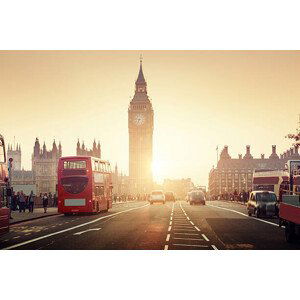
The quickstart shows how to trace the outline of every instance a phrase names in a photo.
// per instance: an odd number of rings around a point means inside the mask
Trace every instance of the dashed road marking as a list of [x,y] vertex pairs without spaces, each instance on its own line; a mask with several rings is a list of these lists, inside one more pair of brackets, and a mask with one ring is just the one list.
[[173,244],[174,246],[178,246],[191,247],[205,248],[209,248],[208,247],[207,245],[198,245],[184,244]]
[[174,234],[184,235],[188,235],[199,236],[198,234],[194,233],[186,233],[178,232],[174,232]]
[[194,224],[191,220],[190,222],[194,227]]
[[170,234],[167,234],[166,242],[167,240],[167,243],[170,239]]
[[175,237],[172,239],[177,240],[188,240],[199,241],[203,241],[203,239],[193,238],[179,238]]
[[31,233],[26,233],[25,236],[31,235]]
[[172,221],[170,221],[169,226],[173,225],[172,224]]
[[218,249],[215,245],[211,245],[214,250],[218,250]]
[[94,231],[98,231],[102,229],[100,228],[93,228],[91,229],[90,229],[83,231],[72,234],[75,235],[80,235],[87,232]]
[[15,236],[17,237],[13,237],[13,239],[17,239],[21,237],[19,236]]
[[193,227],[198,231],[200,231],[200,229],[196,226]]
[[207,241],[209,241],[209,240],[204,233],[203,235],[202,233],[202,237]]
[[187,219],[188,220],[190,221],[190,218],[188,216]]
[[169,233],[171,230],[171,226],[169,226],[168,231]]
[[168,250],[168,245],[165,245],[164,250]]

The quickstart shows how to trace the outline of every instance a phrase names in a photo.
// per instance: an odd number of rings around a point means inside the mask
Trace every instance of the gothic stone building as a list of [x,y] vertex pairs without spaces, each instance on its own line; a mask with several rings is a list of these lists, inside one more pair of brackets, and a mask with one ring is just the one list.
[[52,150],[47,151],[45,143],[41,149],[40,144],[38,138],[36,138],[33,155],[32,156],[32,169],[34,173],[36,186],[36,192],[38,196],[41,193],[47,193],[51,192],[52,194],[56,193],[57,175],[57,171],[58,161],[62,154],[62,149],[61,144],[57,147],[55,140],[52,146]]
[[154,114],[151,102],[147,93],[147,84],[145,80],[142,68],[142,61],[140,61],[140,67],[138,77],[135,83],[135,93],[133,98],[130,103],[128,110],[129,147],[129,175],[132,189],[131,193],[140,194],[148,193],[152,188],[153,183],[152,176],[152,171],[151,167],[152,163],[153,121]]
[[96,146],[96,141],[94,140],[93,144],[93,148],[89,150],[86,148],[84,142],[82,142],[82,147],[80,144],[79,139],[77,143],[76,154],[78,156],[87,156],[96,157],[101,159],[101,150],[100,141]]
[[238,193],[244,190],[248,191],[252,189],[252,175],[254,170],[283,170],[286,162],[290,159],[300,159],[300,156],[296,147],[288,150],[279,156],[277,154],[275,145],[272,146],[272,153],[267,159],[262,153],[260,158],[253,158],[250,152],[250,146],[246,145],[246,153],[243,157],[240,153],[238,158],[231,158],[228,152],[228,146],[225,146],[222,151],[216,168],[212,169],[209,174],[209,192],[211,196],[216,196],[225,193],[233,193],[236,189]]
[[13,159],[12,170],[15,170],[20,171],[21,169],[21,148],[20,144],[17,143],[16,147],[11,146],[13,145],[8,144],[7,155],[8,159],[11,158]]

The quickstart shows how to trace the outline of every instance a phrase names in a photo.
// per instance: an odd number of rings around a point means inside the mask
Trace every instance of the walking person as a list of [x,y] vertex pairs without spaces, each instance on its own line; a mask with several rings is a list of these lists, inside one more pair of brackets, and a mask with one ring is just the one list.
[[28,202],[29,212],[33,213],[34,205],[34,195],[32,190],[29,196]]
[[47,193],[45,193],[42,199],[43,199],[43,203],[44,213],[48,212],[47,211],[48,202],[48,198]]
[[25,212],[25,208],[26,204],[25,196],[23,192],[24,191],[21,191],[19,197],[19,212],[21,213],[22,211]]

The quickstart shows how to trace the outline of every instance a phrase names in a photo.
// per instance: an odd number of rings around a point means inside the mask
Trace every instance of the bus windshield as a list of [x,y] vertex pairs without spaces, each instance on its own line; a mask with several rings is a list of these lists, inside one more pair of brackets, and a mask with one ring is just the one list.
[[267,202],[275,202],[277,199],[275,194],[269,193],[258,193],[256,194],[256,198],[258,201]]
[[78,194],[82,192],[83,192],[87,185],[88,181],[88,177],[65,177],[61,179],[61,183],[65,191],[71,194]]
[[64,169],[86,169],[86,161],[79,161],[72,160],[68,161],[64,161]]

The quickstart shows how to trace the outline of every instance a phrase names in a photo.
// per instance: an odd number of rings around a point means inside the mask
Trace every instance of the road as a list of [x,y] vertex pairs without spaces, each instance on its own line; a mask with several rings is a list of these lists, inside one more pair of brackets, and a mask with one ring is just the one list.
[[183,200],[175,203],[157,204],[150,205],[146,202],[136,202],[115,204],[109,212],[93,215],[79,215],[69,216],[59,215],[25,222],[11,226],[10,232],[0,237],[0,249],[43,249],[48,250],[52,249],[85,250],[89,249],[124,250],[146,249],[161,250],[214,250],[237,249],[300,249],[300,243],[290,244],[286,243],[284,237],[284,229],[280,228],[276,219],[258,219],[248,216],[245,208],[242,204],[219,201],[208,201],[205,206],[191,206]]

